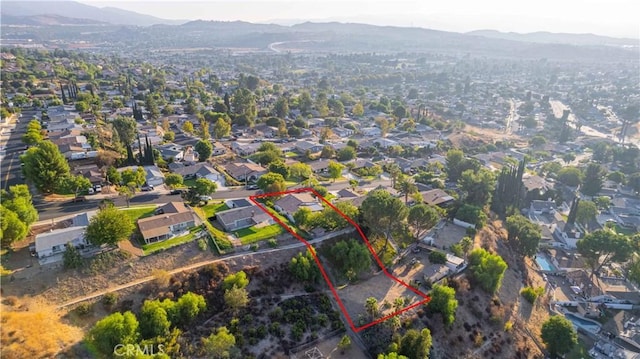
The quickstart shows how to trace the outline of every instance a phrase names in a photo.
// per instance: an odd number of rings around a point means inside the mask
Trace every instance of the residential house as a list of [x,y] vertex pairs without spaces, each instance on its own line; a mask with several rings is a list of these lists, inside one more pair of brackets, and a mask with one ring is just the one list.
[[[38,259],[42,259],[56,255],[60,255],[66,251],[66,244],[70,242],[74,247],[83,248],[89,244],[85,237],[86,226],[73,226],[65,228],[53,230],[48,232],[37,234],[35,240],[35,253]],[[61,256],[58,260],[62,260]]]
[[97,157],[98,151],[94,151],[86,149],[78,145],[65,144],[58,147],[60,151],[67,160],[76,160],[89,158],[93,158]]
[[355,170],[363,168],[371,168],[375,166],[376,166],[376,164],[366,159],[357,159],[354,161],[354,165],[353,169]]
[[347,138],[354,135],[355,131],[351,129],[347,128],[340,127],[336,128],[333,128],[332,131],[334,134],[342,138]]
[[162,185],[164,182],[164,175],[158,167],[154,165],[155,166],[143,166],[144,169],[146,173],[146,182],[148,185],[157,186]]
[[382,133],[380,129],[376,127],[364,127],[366,128],[362,128],[360,131],[364,136],[371,137],[378,137],[382,135]]
[[175,161],[181,161],[184,156],[184,147],[180,145],[173,143],[166,144],[155,147],[160,153],[162,158],[166,161],[172,159]]
[[161,214],[150,217],[139,219],[137,222],[140,232],[146,244],[148,244],[168,239],[185,231],[195,226],[198,221],[194,213],[181,202],[171,202],[158,208],[156,212]]
[[191,163],[195,163],[198,162],[198,154],[191,146],[187,146],[184,151],[183,160],[183,162]]
[[290,221],[294,222],[293,216],[296,211],[303,207],[309,208],[313,212],[323,211],[323,206],[308,192],[298,193],[288,194],[275,202],[274,207],[278,212],[287,217]]
[[243,206],[223,211],[218,212],[214,215],[225,231],[230,232],[260,224],[263,225],[274,224],[274,219],[257,206],[253,205]]
[[563,221],[556,221],[553,233],[553,238],[565,244],[566,248],[574,249],[577,248],[577,242],[582,236],[582,232],[578,230],[575,226],[568,224]]
[[231,144],[231,147],[232,151],[241,156],[249,156],[256,153],[262,144],[258,142],[255,143],[243,142],[236,141]]
[[248,181],[249,182],[253,182],[257,181],[260,177],[268,172],[266,169],[256,164],[248,162],[235,162],[225,166],[225,171],[232,177],[236,180],[242,182]]
[[429,190],[420,192],[422,196],[424,202],[429,205],[438,206],[443,208],[453,203],[455,199],[443,190],[441,189],[433,189]]
[[525,199],[525,203],[534,199],[544,198],[545,194],[550,190],[553,189],[553,185],[544,178],[539,176],[528,173],[524,173],[522,178],[524,194]]
[[321,127],[325,126],[325,120],[321,118],[311,118],[307,120],[306,120],[309,128],[314,128]]
[[539,200],[533,200],[530,205],[529,212],[531,214],[540,215],[545,214],[549,214],[553,215],[556,210],[556,205],[554,201],[549,200],[545,201]]
[[325,159],[321,160],[323,159],[307,163],[315,174],[326,173],[328,172],[328,166],[330,161]]
[[304,141],[298,141],[295,145],[295,149],[298,153],[303,154],[307,152],[305,151],[309,151],[312,153],[321,152],[324,146],[321,144],[313,142],[302,140]]
[[205,178],[223,185],[225,185],[225,180],[223,175],[221,174],[209,164],[203,162],[199,162],[194,165],[188,166],[172,166],[172,172],[179,174],[185,179],[190,179]]
[[218,142],[214,142],[213,145],[213,156],[219,156],[225,154],[227,151],[227,149],[222,143]]
[[381,137],[373,141],[376,145],[377,143],[379,147],[385,149],[390,147],[393,146],[399,145],[399,142]]
[[342,199],[350,199],[359,197],[359,194],[349,189],[342,189],[336,193],[337,198]]
[[266,125],[267,124],[257,124],[252,128],[247,131],[251,134],[258,137],[271,138],[276,137],[278,133],[278,128]]
[[445,264],[449,270],[453,273],[457,273],[463,270],[466,266],[464,259],[447,253],[446,256],[447,261]]

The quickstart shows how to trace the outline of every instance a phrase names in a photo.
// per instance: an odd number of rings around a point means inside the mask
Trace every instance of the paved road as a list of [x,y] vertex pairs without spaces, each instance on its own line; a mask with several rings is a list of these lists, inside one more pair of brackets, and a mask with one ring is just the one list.
[[13,185],[24,183],[24,181],[21,177],[21,169],[19,157],[24,150],[25,146],[22,141],[22,135],[25,133],[27,125],[31,118],[40,115],[40,111],[24,111],[15,126],[12,132],[3,135],[0,139],[0,144],[5,151],[5,155],[0,164],[0,188],[5,189]]

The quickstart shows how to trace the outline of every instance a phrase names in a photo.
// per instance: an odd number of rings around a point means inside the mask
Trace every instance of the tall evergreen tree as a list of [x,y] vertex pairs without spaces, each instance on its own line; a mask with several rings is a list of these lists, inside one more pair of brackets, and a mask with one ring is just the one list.
[[576,218],[577,214],[578,206],[580,199],[581,198],[575,197],[572,202],[568,216],[567,221],[567,225],[569,225],[573,226],[575,223]]
[[525,159],[519,162],[517,169],[515,166],[504,166],[500,174],[499,174],[495,191],[494,198],[492,202],[492,209],[497,213],[504,215],[507,211],[509,207],[519,208],[522,197],[522,190],[523,184],[522,180],[526,163]]

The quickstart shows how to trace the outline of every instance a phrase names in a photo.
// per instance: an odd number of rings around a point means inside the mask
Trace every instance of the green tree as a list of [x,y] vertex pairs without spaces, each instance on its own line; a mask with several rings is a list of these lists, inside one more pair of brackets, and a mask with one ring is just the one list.
[[110,206],[105,208],[100,209],[95,216],[91,218],[90,222],[86,230],[85,236],[88,241],[95,245],[100,245],[104,244],[115,245],[120,241],[128,238],[132,233],[134,229],[134,224],[125,212],[121,211],[114,207]]
[[134,314],[129,311],[124,313],[116,312],[98,321],[92,328],[87,335],[86,340],[90,345],[103,355],[109,357],[113,355],[114,349],[117,345],[137,344],[139,323]]
[[293,276],[297,279],[301,281],[312,283],[316,283],[321,277],[320,271],[310,250],[303,253],[301,252],[291,259],[289,266],[289,270]]
[[194,133],[194,127],[192,122],[190,121],[185,121],[182,126],[182,131],[190,134]]
[[520,253],[526,256],[533,257],[537,252],[539,242],[541,238],[541,229],[537,224],[533,223],[523,216],[519,214],[515,214],[506,218],[506,228],[508,232],[508,240],[516,245],[516,247]]
[[24,222],[22,222],[16,213],[6,208],[2,205],[0,205],[0,219],[1,217],[0,226],[1,231],[0,236],[0,242],[3,248],[10,247],[12,243],[19,241],[25,238],[28,232],[28,229]]
[[73,193],[76,197],[81,193],[86,191],[93,186],[92,185],[88,178],[81,175],[71,175],[60,178],[56,189],[58,192],[67,193]]
[[196,194],[202,196],[206,195],[210,195],[216,191],[217,187],[217,183],[206,178],[198,178],[195,182],[194,190]]
[[146,174],[143,167],[139,167],[134,171],[128,168],[121,172],[122,183],[128,186],[131,182],[135,186],[139,186],[143,185],[146,181]]
[[44,137],[42,133],[42,128],[38,120],[31,120],[27,126],[26,133],[22,136],[22,140],[25,144],[30,145],[35,145],[42,141]]
[[111,166],[110,165],[107,169],[107,180],[109,183],[116,184],[120,184],[122,181],[122,177],[115,167]]
[[169,332],[171,325],[166,309],[159,300],[145,300],[142,306],[139,316],[139,327],[142,338],[147,339],[162,336],[166,336]]
[[588,234],[577,242],[577,250],[582,256],[590,267],[592,276],[604,266],[612,262],[622,263],[628,260],[633,253],[631,244],[628,237],[607,229],[601,229]]
[[[325,145],[322,150],[320,156],[320,158],[329,159],[329,158],[333,158],[335,155],[335,151],[332,146],[328,145]],[[320,142],[323,143],[324,141]]]
[[414,231],[414,235],[416,239],[420,239],[427,231],[437,224],[440,218],[438,211],[433,207],[426,204],[421,203],[411,207],[408,214],[407,220],[409,224]]
[[345,167],[343,165],[337,162],[333,161],[329,161],[328,168],[329,175],[331,179],[335,182],[335,180],[341,177],[342,171]]
[[134,119],[130,117],[118,116],[113,120],[112,124],[114,129],[117,133],[120,141],[123,146],[130,145],[132,144],[136,136],[137,130],[137,125]]
[[220,139],[224,137],[229,135],[231,131],[231,123],[221,118],[219,118],[215,123],[213,128],[213,132],[216,139]]
[[309,114],[312,108],[313,104],[313,102],[309,92],[307,91],[302,91],[299,96],[298,99],[298,107],[301,112],[303,116],[305,116]]
[[233,288],[234,286],[241,289],[246,287],[249,283],[249,279],[244,271],[240,271],[233,274],[229,274],[228,276],[224,278],[222,285],[223,289],[226,290]]
[[271,172],[260,177],[257,182],[257,186],[266,193],[275,192],[282,192],[286,189],[286,185],[284,177],[280,174]]
[[83,263],[82,257],[79,252],[77,248],[70,242],[65,244],[65,250],[63,254],[63,265],[65,269],[75,269],[80,267]]
[[586,195],[591,196],[595,196],[602,188],[606,172],[600,164],[595,163],[591,162],[585,170],[583,178],[584,178],[580,191]]
[[14,185],[9,187],[9,192],[2,190],[0,193],[0,200],[2,205],[7,209],[16,213],[20,221],[22,221],[28,229],[31,225],[37,221],[39,217],[37,211],[32,202],[32,197],[27,185]]
[[338,161],[348,161],[353,159],[357,157],[357,153],[354,147],[349,146],[345,146],[345,147],[337,151],[337,156],[336,156]]
[[205,352],[212,358],[217,359],[227,359],[231,357],[236,343],[236,339],[233,334],[230,333],[226,327],[219,327],[215,333],[206,338],[202,338],[202,341]]
[[172,311],[171,322],[177,326],[184,327],[192,322],[194,318],[206,310],[206,302],[203,296],[190,292],[183,295],[176,301]]
[[224,300],[226,305],[230,308],[233,313],[237,312],[238,310],[247,306],[249,302],[248,292],[243,288],[238,288],[236,285],[231,288],[226,290],[224,294]]
[[462,191],[466,194],[465,203],[482,207],[490,202],[492,193],[494,192],[496,181],[495,175],[489,169],[482,168],[476,171],[472,170],[467,170],[463,171],[458,181],[458,185],[461,191]]
[[131,186],[125,185],[126,186],[122,186],[118,187],[118,194],[124,197],[125,197],[126,202],[128,208],[130,205],[130,200],[133,196],[134,193]]
[[406,356],[407,358],[424,359],[428,359],[432,343],[432,338],[429,329],[425,328],[419,332],[414,329],[409,329],[401,339],[400,342],[400,350],[397,354]]
[[176,173],[172,173],[165,175],[165,184],[169,186],[171,188],[181,187],[183,184],[183,178],[180,174]]
[[334,266],[349,280],[354,280],[363,272],[369,269],[371,265],[371,257],[368,249],[366,245],[359,243],[355,240],[342,240],[333,245],[330,250]]
[[476,228],[481,228],[485,225],[488,218],[481,207],[468,204],[465,204],[457,210],[455,214],[455,218],[476,225]]
[[66,159],[59,150],[58,146],[50,141],[42,141],[36,146],[29,148],[20,158],[23,164],[23,172],[26,178],[30,180],[39,190],[45,193],[52,193],[55,189],[59,179],[70,175],[70,171],[69,166]]
[[198,154],[198,159],[200,162],[204,162],[211,157],[211,156],[213,152],[213,148],[212,144],[208,141],[203,140],[199,140],[196,144],[194,148],[195,150]]
[[377,318],[380,314],[380,312],[378,302],[376,298],[374,297],[370,297],[366,299],[365,304],[365,309],[371,318]]
[[563,355],[569,352],[578,342],[577,334],[571,322],[563,316],[556,315],[553,316],[543,323],[541,330],[541,338],[552,356]]
[[562,155],[562,157],[563,161],[567,164],[568,164],[576,159],[576,158],[575,154],[571,152],[568,152]]
[[361,102],[357,102],[352,109],[352,114],[357,117],[359,117],[363,116],[364,112],[364,108]]
[[280,118],[284,118],[288,116],[289,112],[289,108],[288,99],[283,96],[279,98],[278,99],[274,105],[274,111],[276,116]]
[[291,177],[299,181],[303,181],[308,179],[312,177],[313,172],[310,166],[304,163],[293,163],[289,168],[289,172]]
[[576,187],[582,183],[582,173],[579,168],[575,167],[565,167],[558,171],[557,179],[561,182],[568,186]]
[[464,171],[470,169],[476,171],[480,168],[480,164],[477,160],[469,159],[465,158],[465,155],[463,151],[459,149],[452,149],[447,152],[446,159],[446,165],[445,169],[447,174],[447,178],[449,182],[458,182],[458,180],[461,176]]
[[507,268],[507,264],[499,255],[490,253],[481,247],[470,252],[469,257],[468,256],[469,267],[473,280],[479,284],[481,288],[490,293],[495,293],[500,288],[503,276]]
[[452,325],[455,319],[455,313],[459,302],[455,298],[455,289],[443,285],[435,284],[430,294],[431,299],[427,305],[427,308],[434,312],[441,313],[442,315],[444,324],[449,326]]
[[307,207],[301,207],[294,213],[293,217],[294,221],[298,226],[305,227],[309,224],[310,224],[310,221],[312,214],[311,210]]
[[257,114],[257,109],[255,95],[249,90],[245,88],[239,88],[233,93],[232,104],[232,108],[235,114],[240,115],[244,115],[252,124]]
[[595,219],[598,213],[597,207],[595,203],[591,201],[580,201],[577,206],[576,213],[576,221],[583,225],[587,225],[590,221]]
[[268,167],[269,171],[273,173],[277,173],[281,175],[282,175],[283,178],[288,178],[290,173],[289,174],[289,169],[287,165],[283,161],[279,160],[273,162],[271,162]]
[[350,347],[352,343],[350,338],[349,336],[345,334],[341,339],[339,343],[338,342],[338,347],[341,351],[342,353]]
[[405,204],[407,204],[409,195],[410,195],[418,191],[418,189],[413,179],[409,178],[404,178],[400,180],[398,184],[399,188],[399,192],[405,196]]
[[385,238],[385,244],[381,250],[381,254],[385,251],[392,233],[396,230],[400,229],[409,212],[407,208],[400,199],[394,197],[388,192],[384,190],[374,190],[368,194],[366,199],[362,203],[360,211],[367,227],[373,232],[383,234]]

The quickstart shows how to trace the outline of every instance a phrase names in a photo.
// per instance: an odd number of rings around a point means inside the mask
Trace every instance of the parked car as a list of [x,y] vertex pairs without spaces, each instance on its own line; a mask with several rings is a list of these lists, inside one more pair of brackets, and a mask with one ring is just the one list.
[[95,190],[93,188],[89,188],[87,191],[88,194],[91,195],[95,193]]
[[154,186],[152,185],[145,185],[141,187],[141,190],[144,191],[152,191],[154,190]]
[[183,194],[183,190],[179,189],[175,189],[171,190],[169,194],[172,195],[176,195],[181,194],[179,195]]
[[202,195],[201,197],[200,195],[200,200],[203,201],[208,201],[212,200],[212,197],[207,195]]
[[86,197],[84,196],[78,196],[74,198],[71,201],[71,203],[84,202],[86,201]]
[[257,185],[253,184],[251,185],[249,185],[245,188],[248,190],[257,190],[259,187]]
[[94,188],[94,189],[96,193],[98,192],[102,192],[102,186],[98,184],[99,185],[95,185]]

